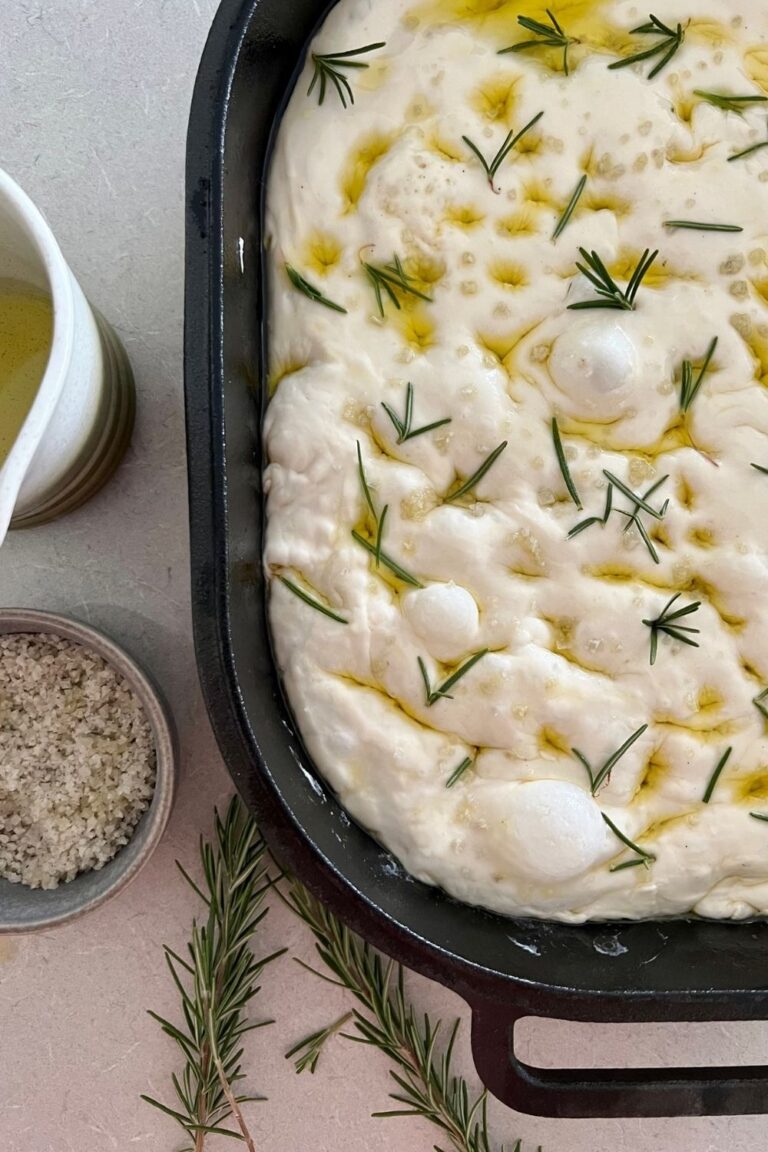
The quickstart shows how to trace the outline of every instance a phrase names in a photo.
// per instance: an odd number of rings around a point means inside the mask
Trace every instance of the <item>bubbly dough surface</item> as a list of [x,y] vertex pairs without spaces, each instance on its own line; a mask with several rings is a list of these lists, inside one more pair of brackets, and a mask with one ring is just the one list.
[[[768,825],[751,814],[768,814],[768,739],[759,696],[768,686],[768,473],[768,419],[768,148],[730,159],[766,138],[767,103],[724,110],[694,92],[768,95],[768,8],[755,1],[658,0],[652,11],[686,38],[664,70],[649,80],[654,60],[611,71],[607,65],[655,42],[631,31],[649,18],[635,3],[567,0],[552,9],[573,43],[566,77],[560,48],[497,54],[525,37],[516,16],[546,17],[525,0],[340,0],[312,45],[318,53],[344,52],[384,40],[385,47],[356,58],[370,67],[346,70],[356,101],[344,110],[331,84],[321,107],[308,60],[282,124],[270,175],[267,229],[270,282],[270,402],[266,417],[270,613],[280,671],[306,747],[346,808],[420,879],[499,912],[570,920],[697,914],[737,918],[768,912]],[[631,310],[571,310],[596,292],[576,267],[580,248],[597,253],[622,290],[645,249],[659,251]],[[399,309],[384,292],[382,316],[362,262],[381,268],[397,257],[418,295],[396,290]],[[659,630],[655,665],[650,663],[652,622],[677,593],[697,648]],[[545,113],[502,163],[491,186],[464,136],[488,159],[539,112]],[[695,380],[714,337],[718,343],[694,401],[681,412],[681,377],[687,360]],[[582,511],[570,497],[554,447],[554,417]],[[594,776],[635,733],[640,733],[593,792],[581,752]],[[288,265],[346,314],[313,300],[290,281]],[[582,176],[587,180],[571,218],[556,241],[552,233]],[[737,225],[739,233],[667,227],[680,220]],[[410,402],[411,430],[440,425],[404,438],[384,405],[404,424]],[[476,485],[451,499],[498,448],[499,453]],[[709,803],[702,802],[713,771],[731,749]],[[642,495],[655,486],[645,512],[622,489]]]

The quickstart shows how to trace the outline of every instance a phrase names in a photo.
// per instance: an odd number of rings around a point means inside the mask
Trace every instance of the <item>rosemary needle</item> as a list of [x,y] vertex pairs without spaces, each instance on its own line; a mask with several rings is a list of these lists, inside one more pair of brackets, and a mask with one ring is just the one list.
[[658,56],[662,57],[648,74],[648,79],[653,79],[669,62],[680,47],[685,37],[685,32],[682,25],[678,22],[675,29],[664,24],[655,16],[651,14],[647,23],[631,30],[631,35],[643,35],[660,34],[662,38],[649,48],[632,55],[613,62],[608,66],[610,70],[620,69],[639,62]]
[[590,252],[580,247],[579,252],[584,262],[576,264],[577,269],[587,278],[596,290],[598,299],[579,301],[568,306],[572,310],[603,308],[626,310],[633,310],[637,293],[644,278],[658,255],[657,250],[652,253],[647,248],[637,264],[624,291],[620,289],[595,250]]
[[553,417],[551,425],[555,451],[563,479],[567,489],[572,499],[578,510],[582,510],[583,506],[572,478],[565,454],[556,417]]
[[446,788],[452,788],[472,765],[474,761],[471,757],[466,757],[457,767],[446,782]]
[[[624,495],[634,502],[635,506],[635,512],[631,515],[635,515],[638,509],[644,511],[655,519],[659,520],[663,518],[664,510],[657,511],[649,504],[645,498],[636,494],[622,481],[610,472],[604,469],[603,474],[609,482],[613,485]],[[658,484],[653,487],[658,487]]]
[[412,427],[414,400],[414,392],[413,385],[409,382],[406,387],[406,397],[404,417],[401,419],[387,403],[382,402],[382,406],[398,434],[397,443],[400,444],[446,425],[452,422],[451,418],[444,418],[414,429]]
[[751,463],[750,466],[754,469],[764,474],[768,475],[768,467],[763,466],[755,463]]
[[564,230],[571,218],[586,185],[588,176],[584,174],[579,181],[568,203],[564,209],[556,225],[551,238],[553,241],[557,240]]
[[508,445],[508,441],[504,441],[497,448],[493,450],[476,471],[455,491],[445,497],[446,502],[452,502],[465,495],[471,491],[487,473],[501,454],[502,454]]
[[695,612],[700,608],[702,602],[698,601],[674,611],[670,610],[682,593],[676,593],[669,601],[659,615],[653,620],[645,619],[641,622],[650,628],[651,632],[650,645],[650,665],[655,665],[657,653],[659,633],[663,633],[674,639],[694,647],[699,647],[699,643],[691,638],[691,634],[699,634],[700,630],[686,625],[680,624],[679,621]]
[[400,257],[395,254],[389,264],[379,266],[365,261],[361,262],[368,278],[373,288],[380,315],[383,319],[385,315],[384,294],[397,309],[401,311],[402,306],[397,292],[401,292],[427,302],[432,302],[432,298],[418,289],[414,285],[415,277],[410,276],[405,270]]
[[292,592],[305,603],[324,615],[341,624],[347,625],[349,621],[339,615],[318,601],[285,576],[279,575],[279,580]]
[[432,688],[426,666],[422,658],[418,656],[418,664],[426,692],[426,700],[427,706],[431,706],[440,699],[444,698],[453,699],[449,694],[452,688],[483,658],[488,654],[490,650],[486,648],[474,654],[438,687]]
[[681,375],[680,407],[683,414],[687,412],[698,394],[718,344],[718,338],[716,335],[711,341],[705,354],[704,360],[697,376],[695,378],[693,362],[688,359],[684,360],[682,366]]
[[568,540],[573,538],[594,524],[599,524],[604,527],[610,517],[612,511],[613,489],[613,485],[609,484],[607,490],[604,511],[602,516],[591,516],[573,526],[568,533]]
[[765,702],[768,697],[768,689],[765,689],[752,700],[753,703],[764,718],[768,721],[768,706]]
[[755,812],[750,812],[749,815],[753,818],[760,821],[768,822],[768,814],[759,813]]
[[[643,849],[625,835],[605,813],[601,813],[603,820],[622,843],[636,853],[641,857],[641,862],[650,862],[655,861],[656,857]],[[611,871],[617,871],[622,870],[623,865],[612,866]]]
[[721,774],[727,763],[732,751],[732,747],[728,747],[722,755],[708,783],[703,799],[703,804],[709,804]]
[[682,220],[667,220],[663,222],[665,227],[675,229],[681,229],[696,230],[710,232],[739,233],[743,231],[743,227],[736,225],[716,223]]
[[348,103],[354,105],[354,94],[347,78],[341,70],[345,68],[367,69],[369,64],[354,58],[386,47],[385,42],[376,42],[360,48],[343,52],[324,54],[312,53],[312,60],[314,67],[314,74],[306,95],[310,96],[319,84],[319,105],[323,105],[327,90],[328,81],[332,82],[336,90],[343,108],[347,109]]
[[326,1044],[332,1037],[340,1032],[343,1028],[354,1016],[353,1012],[349,1011],[331,1024],[309,1035],[289,1050],[285,1055],[285,1059],[291,1059],[295,1057],[295,1068],[298,1075],[308,1070],[311,1074],[315,1073],[323,1050]]
[[359,441],[356,442],[358,466],[358,475],[366,504],[376,522],[378,523],[378,518],[369,485],[368,484],[362,457],[361,445]]
[[581,751],[575,748],[571,749],[572,753],[586,769],[589,777],[592,795],[596,795],[601,786],[609,777],[612,770],[619,761],[647,729],[648,725],[644,724],[633,733],[606,761],[598,771],[594,772],[589,762]]
[[511,129],[492,161],[487,161],[477,146],[466,136],[462,136],[463,140],[479,160],[487,176],[491,190],[496,191],[494,180],[497,173],[504,161],[524,135],[539,121],[544,114],[543,110],[535,116],[516,134]]
[[[425,587],[420,581],[404,569],[386,553],[382,549],[378,555],[378,562],[386,568],[397,578],[409,586],[420,589]],[[351,535],[358,544],[376,558],[377,554],[376,545],[368,540],[353,529]]]
[[768,97],[764,95],[737,95],[701,90],[694,90],[694,94],[710,104],[727,112],[734,112],[743,116],[743,109],[749,105],[768,101]]
[[569,76],[568,53],[569,46],[580,42],[576,38],[570,37],[566,34],[552,12],[546,9],[550,24],[524,16],[518,16],[518,24],[526,31],[532,33],[532,38],[519,42],[501,50],[498,54],[515,53],[541,47],[563,48],[563,69],[565,76]]
[[732,162],[746,157],[768,146],[768,139],[765,139],[750,146],[741,151],[727,157],[728,162]]
[[348,314],[347,309],[330,299],[308,281],[290,264],[285,264],[285,270],[293,286],[313,301],[342,314]]

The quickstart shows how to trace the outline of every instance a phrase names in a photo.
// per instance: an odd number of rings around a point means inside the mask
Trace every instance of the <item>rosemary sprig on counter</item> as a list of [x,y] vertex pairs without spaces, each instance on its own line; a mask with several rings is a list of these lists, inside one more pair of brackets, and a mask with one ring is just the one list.
[[308,1070],[311,1074],[315,1073],[325,1044],[334,1036],[338,1034],[348,1022],[354,1018],[354,1012],[349,1011],[329,1025],[311,1034],[298,1043],[285,1054],[285,1059],[291,1059],[295,1057],[295,1068],[298,1075]]
[[518,24],[526,31],[531,33],[532,38],[519,42],[501,50],[498,54],[516,53],[542,47],[563,48],[563,70],[565,75],[569,76],[568,50],[571,45],[579,43],[577,39],[566,34],[554,15],[550,10],[546,8],[546,14],[550,21],[549,25],[543,22],[524,16],[518,16]]
[[555,451],[561,473],[568,492],[572,499],[578,510],[582,510],[583,506],[571,474],[565,454],[556,417],[552,417],[551,428]]
[[669,601],[659,615],[654,620],[644,619],[642,623],[651,629],[650,644],[650,665],[654,665],[656,660],[659,634],[662,633],[672,638],[694,647],[699,647],[698,642],[692,639],[691,635],[700,633],[699,629],[677,623],[682,619],[697,611],[701,605],[700,600],[684,607],[671,611],[672,607],[682,594],[677,592]]
[[452,788],[472,766],[475,761],[470,757],[466,757],[457,767],[446,782],[446,788]]
[[346,76],[342,70],[346,68],[357,69],[368,69],[369,64],[355,58],[386,47],[386,42],[376,42],[357,49],[343,52],[323,54],[312,53],[314,72],[312,80],[306,95],[310,96],[319,84],[319,105],[323,105],[329,81],[334,85],[343,108],[355,103],[353,91]]
[[633,310],[635,306],[635,299],[644,278],[658,255],[658,251],[651,252],[647,248],[635,268],[624,292],[620,289],[595,251],[589,252],[583,248],[578,248],[584,264],[577,262],[576,267],[593,285],[598,295],[597,299],[576,302],[567,306],[572,310],[603,308],[623,310]]
[[412,383],[408,382],[406,388],[405,412],[402,420],[387,403],[382,402],[382,406],[397,432],[397,444],[401,444],[409,440],[451,423],[451,418],[444,418],[414,429],[412,427],[414,400],[414,391]]
[[681,374],[680,408],[682,413],[687,413],[693,402],[698,394],[717,347],[719,337],[715,336],[710,342],[701,367],[695,377],[693,363],[688,359],[684,360],[682,365]]
[[469,493],[487,473],[499,457],[508,446],[508,441],[504,441],[492,451],[475,472],[454,491],[445,496],[445,501],[450,503]]
[[319,612],[339,623],[346,625],[350,622],[324,605],[318,600],[302,589],[292,581],[283,575],[279,575],[278,578],[290,591],[305,603]]
[[[179,866],[183,876],[208,909],[204,924],[193,923],[187,958],[183,958],[166,946],[165,955],[170,973],[180,996],[184,1024],[178,1026],[154,1013],[149,1013],[180,1048],[184,1063],[182,1076],[171,1076],[178,1103],[173,1108],[143,1094],[142,1099],[175,1119],[192,1141],[187,1152],[202,1152],[207,1135],[226,1135],[242,1141],[251,1152],[256,1152],[242,1113],[242,1103],[263,1098],[238,1094],[235,1087],[242,1078],[242,1036],[270,1021],[254,1024],[245,1018],[251,1002],[259,990],[258,980],[265,967],[285,950],[257,960],[251,949],[251,941],[268,910],[261,906],[271,886],[265,862],[265,846],[253,821],[237,799],[233,799],[223,820],[215,813],[215,842],[200,842],[204,882],[200,886]],[[233,1117],[238,1130],[225,1126]]]
[[728,162],[732,162],[746,157],[768,146],[768,137],[764,140],[756,143],[738,152],[727,157]]
[[645,724],[639,728],[608,758],[600,769],[595,772],[586,757],[580,750],[575,748],[571,749],[573,755],[577,758],[587,771],[592,795],[595,796],[602,785],[609,779],[611,771],[623,756],[644,733],[649,726]]
[[743,110],[751,104],[768,102],[768,97],[758,94],[738,95],[694,89],[694,94],[710,104],[727,112],[734,112],[743,116]]
[[637,859],[631,860],[614,865],[610,869],[611,873],[620,871],[643,864],[648,865],[657,858],[652,854],[643,849],[625,835],[605,813],[601,813],[603,820],[620,841],[627,847],[637,854]]
[[709,804],[720,777],[729,759],[732,752],[732,747],[728,747],[719,760],[711,776],[704,794],[702,803]]
[[293,286],[311,300],[339,313],[348,314],[347,309],[330,299],[308,281],[292,266],[286,263],[285,270]]
[[610,70],[620,69],[658,56],[661,57],[648,74],[649,81],[658,75],[674,56],[684,41],[685,33],[683,26],[678,22],[674,29],[666,25],[655,16],[651,14],[648,22],[631,30],[630,35],[659,35],[663,37],[650,47],[632,55],[613,62],[608,66]]
[[415,287],[413,282],[415,278],[406,272],[399,256],[395,254],[391,262],[380,266],[364,261],[360,261],[373,288],[380,315],[383,319],[385,315],[384,296],[388,298],[398,311],[402,306],[397,292],[401,292],[427,302],[432,302],[432,298]]
[[479,160],[487,176],[489,185],[493,191],[497,191],[494,181],[499,169],[516,145],[541,118],[544,114],[543,110],[536,115],[516,134],[510,130],[502,145],[491,161],[487,161],[477,146],[469,137],[463,136],[463,140]]
[[665,227],[672,229],[682,229],[695,230],[709,232],[734,233],[739,233],[743,231],[743,227],[736,225],[684,220],[665,220],[663,223]]
[[583,174],[575,188],[567,204],[558,220],[552,235],[551,240],[556,241],[562,233],[569,222],[583,192],[587,182],[587,175]]
[[424,660],[418,656],[418,664],[425,689],[427,706],[430,707],[441,699],[454,699],[450,694],[452,688],[483,658],[489,653],[487,648],[475,653],[438,687],[432,687]]
[[766,688],[753,699],[752,702],[761,714],[764,719],[768,720],[768,704],[765,703],[768,698],[768,688]]

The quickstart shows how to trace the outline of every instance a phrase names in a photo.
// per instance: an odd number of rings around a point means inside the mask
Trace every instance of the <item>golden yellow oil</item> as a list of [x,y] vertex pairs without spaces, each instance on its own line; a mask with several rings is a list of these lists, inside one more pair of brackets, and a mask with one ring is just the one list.
[[0,280],[0,467],[8,456],[29,411],[43,377],[51,348],[53,328],[53,315],[51,301],[31,287],[16,281]]

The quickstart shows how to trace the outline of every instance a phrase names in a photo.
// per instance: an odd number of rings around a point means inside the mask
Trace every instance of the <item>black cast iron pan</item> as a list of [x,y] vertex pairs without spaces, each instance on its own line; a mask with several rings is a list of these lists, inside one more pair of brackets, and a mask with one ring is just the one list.
[[189,128],[187,170],[186,385],[194,623],[198,666],[212,722],[228,768],[280,858],[326,904],[384,952],[460,993],[473,1009],[472,1045],[479,1074],[493,1093],[520,1112],[569,1117],[768,1113],[768,1069],[761,1067],[602,1071],[544,1071],[521,1064],[514,1052],[514,1024],[523,1016],[536,1015],[599,1022],[736,1020],[768,1017],[768,923],[708,923],[696,919],[583,926],[505,919],[456,902],[408,877],[392,857],[349,819],[314,772],[281,694],[270,651],[261,560],[263,518],[260,435],[263,394],[261,227],[265,170],[271,137],[309,37],[327,8],[327,0],[222,0],[197,78]]

